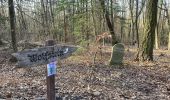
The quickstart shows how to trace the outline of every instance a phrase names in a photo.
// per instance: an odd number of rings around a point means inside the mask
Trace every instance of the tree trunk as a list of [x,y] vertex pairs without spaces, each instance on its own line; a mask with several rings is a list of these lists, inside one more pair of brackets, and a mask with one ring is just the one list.
[[134,15],[133,10],[134,12],[134,0],[130,0],[129,3],[130,14],[131,20],[131,37],[132,35],[131,40],[131,44],[134,45],[135,35],[134,31],[135,32],[134,28],[135,29]]
[[44,1],[42,0],[41,0],[40,4],[41,2],[41,7],[43,11],[41,11],[42,24],[42,26],[43,30],[42,28],[44,34],[46,34],[46,29],[45,16],[45,10]]
[[158,0],[148,0],[146,6],[145,18],[144,21],[145,19],[144,28],[144,35],[143,40],[138,52],[138,57],[140,61],[153,61],[153,50],[155,39],[155,29],[157,21],[157,8]]
[[167,17],[168,23],[169,32],[169,36],[168,39],[169,37],[168,42],[168,50],[170,50],[170,18],[168,10],[166,3],[167,5],[166,1],[164,7],[165,5],[165,9]]
[[[97,33],[96,25],[95,14],[94,9],[95,11],[94,7],[93,0],[91,0],[91,4],[92,10],[91,10],[93,22],[94,30],[95,34],[95,38],[98,34]],[[96,3],[96,2],[95,1],[95,3]]]
[[139,38],[138,25],[138,11],[139,7],[138,0],[136,0],[136,12],[135,23],[136,33],[137,45],[138,49],[139,47]]
[[[106,8],[105,5],[105,1],[104,0],[100,0],[101,6],[103,10],[105,17],[107,25],[111,34],[112,40],[112,46],[113,46],[117,43],[116,36],[114,30],[114,21],[112,25],[110,18],[109,17],[109,12]],[[110,65],[113,65],[114,64],[113,57],[111,54]],[[113,53],[113,50],[112,51]]]
[[169,37],[168,46],[168,50],[170,50],[170,31],[169,33]]
[[111,6],[110,4],[111,8],[111,20],[112,26],[114,24],[114,20],[113,11],[113,0],[110,0]]
[[20,1],[18,0],[16,0],[17,4],[17,10],[19,19],[18,17],[19,24],[19,28],[20,30],[19,34],[20,38],[19,37],[20,40],[25,39],[30,39],[25,35],[29,35],[25,33],[29,33],[27,31],[28,29],[25,18],[24,17],[22,6]]
[[88,28],[89,23],[89,19],[88,6],[88,0],[86,0],[85,3],[85,8],[86,18],[85,19],[87,24],[86,25],[86,30],[85,28],[86,34],[86,40],[89,40],[89,26]]
[[109,12],[106,8],[105,5],[105,1],[103,0],[99,0],[101,4],[101,6],[103,10],[105,16],[106,22],[112,37],[112,46],[116,44],[117,43],[116,36],[114,30],[114,24],[112,24],[110,19],[109,16]]
[[72,15],[73,16],[72,21],[72,33],[73,39],[72,40],[75,44],[76,41],[74,40],[75,36],[74,38],[75,33],[74,35],[75,29],[75,17],[74,19],[75,14],[75,10],[76,6],[75,5],[76,1],[74,0],[73,0],[72,9],[73,10]]
[[168,39],[169,37],[168,44],[168,50],[170,50],[170,18],[168,16],[168,20],[169,30],[169,36]]
[[[156,28],[155,39],[155,49],[159,49],[159,31],[160,33],[159,29],[160,27],[161,15],[162,9],[159,9],[158,10],[158,15]],[[162,8],[163,0],[160,0],[159,3],[160,7]]]
[[64,14],[63,19],[64,17],[63,21],[64,19],[64,41],[66,44],[67,40],[67,20],[66,22],[67,18],[66,15],[66,11],[64,7]]
[[54,28],[54,22],[55,24],[54,20],[54,16],[53,7],[52,8],[53,5],[51,4],[55,2],[51,0],[49,0],[50,4],[50,11],[51,17],[51,21],[53,25]]
[[142,12],[145,5],[145,0],[140,1],[142,2],[141,7],[141,9],[139,9],[139,0],[136,0],[136,13],[135,22],[136,34],[136,38],[137,42],[136,40],[138,49],[139,47],[140,42],[139,44],[140,40],[139,39],[139,28],[138,23],[139,19],[138,21],[140,15],[141,15]]
[[13,0],[8,0],[8,4],[9,10],[10,21],[11,33],[12,45],[14,52],[15,52],[19,51],[17,49],[16,38],[15,25],[15,13]]
[[155,34],[155,49],[159,49],[159,45],[158,34],[159,30],[158,32],[158,26],[157,26]]

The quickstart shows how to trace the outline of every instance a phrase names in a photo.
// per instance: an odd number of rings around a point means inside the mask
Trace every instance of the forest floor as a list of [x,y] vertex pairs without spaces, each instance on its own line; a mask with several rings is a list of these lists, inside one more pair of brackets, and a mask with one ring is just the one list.
[[[98,48],[89,48],[89,50],[78,50],[76,54],[73,55],[67,59],[60,61],[57,68],[56,83],[56,95],[57,100],[170,100],[170,52],[167,50],[154,50],[154,62],[149,62],[141,63],[133,61],[136,52],[135,48],[129,47],[131,48],[125,50],[124,65],[119,65],[109,66],[108,63],[110,57],[111,51],[111,47],[107,46],[109,47],[102,48],[100,54]],[[28,68],[16,68],[15,64],[9,62],[11,51],[12,50],[0,48],[0,99],[11,98],[22,100],[32,100],[36,98],[39,100],[43,100],[44,97],[46,97],[46,65],[30,67]],[[95,52],[98,52],[95,57]]]

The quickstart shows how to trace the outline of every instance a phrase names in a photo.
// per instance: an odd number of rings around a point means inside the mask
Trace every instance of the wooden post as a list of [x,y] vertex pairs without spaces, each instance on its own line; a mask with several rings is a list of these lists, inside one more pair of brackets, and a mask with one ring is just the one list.
[[16,58],[17,62],[17,66],[20,67],[30,67],[34,65],[39,65],[48,64],[47,67],[48,68],[47,71],[47,100],[55,100],[55,83],[56,65],[56,61],[59,57],[59,59],[64,59],[70,56],[71,56],[71,54],[77,50],[77,47],[75,46],[58,45],[55,45],[55,41],[53,40],[47,40],[45,44],[46,46],[44,47],[31,49],[22,51],[15,53],[12,54],[12,56]]
[[[47,79],[46,77],[47,83],[47,100],[55,100],[55,75],[52,75],[48,76],[48,69],[47,71],[47,77],[46,75]],[[55,45],[55,41],[53,40],[50,40],[46,41],[45,45],[47,46],[51,46]]]

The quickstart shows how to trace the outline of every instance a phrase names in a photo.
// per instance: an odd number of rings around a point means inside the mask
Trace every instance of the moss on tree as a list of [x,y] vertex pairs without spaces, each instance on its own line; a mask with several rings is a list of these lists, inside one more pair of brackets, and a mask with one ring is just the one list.
[[145,19],[144,24],[144,35],[142,43],[140,45],[138,52],[138,60],[143,61],[153,61],[153,51],[155,39],[155,31],[157,20],[157,8],[158,0],[148,0],[146,6],[145,18],[144,21]]

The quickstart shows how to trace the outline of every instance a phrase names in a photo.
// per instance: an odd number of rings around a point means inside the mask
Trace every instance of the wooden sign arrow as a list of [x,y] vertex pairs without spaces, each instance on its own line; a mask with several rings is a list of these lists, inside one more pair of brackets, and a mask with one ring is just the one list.
[[40,48],[31,49],[15,53],[12,54],[13,56],[17,58],[18,62],[18,66],[21,67],[25,66],[38,65],[47,64],[53,61],[56,61],[57,58],[62,59],[69,57],[72,53],[76,51],[77,47],[73,46],[53,45],[55,46],[48,46]]

